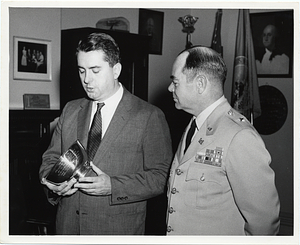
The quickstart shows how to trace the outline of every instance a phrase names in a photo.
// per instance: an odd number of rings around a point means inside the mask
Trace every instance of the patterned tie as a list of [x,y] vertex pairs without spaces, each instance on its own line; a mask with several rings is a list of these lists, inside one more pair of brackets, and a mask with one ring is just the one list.
[[185,153],[191,142],[193,136],[195,132],[196,126],[196,121],[195,118],[192,122],[186,138],[186,141],[184,153]]
[[98,103],[97,106],[97,110],[94,116],[92,124],[90,129],[88,138],[87,151],[89,158],[90,161],[92,161],[97,150],[100,144],[102,137],[102,122],[101,109],[104,105],[104,103]]

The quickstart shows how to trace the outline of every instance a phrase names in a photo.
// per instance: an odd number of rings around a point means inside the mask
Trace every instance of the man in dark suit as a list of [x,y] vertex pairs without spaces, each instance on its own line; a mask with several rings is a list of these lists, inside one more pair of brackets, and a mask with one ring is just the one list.
[[[40,176],[41,182],[48,187],[48,198],[51,203],[58,204],[56,223],[57,234],[82,235],[125,235],[144,234],[145,227],[146,205],[148,199],[163,193],[172,156],[171,142],[169,129],[162,111],[128,92],[118,81],[121,70],[118,44],[108,35],[100,33],[90,35],[79,43],[77,50],[78,67],[80,79],[89,99],[83,98],[69,102],[65,107],[60,117],[49,147],[43,156],[43,162],[40,168]],[[97,103],[102,103],[101,113],[102,119],[101,125],[102,131],[101,142],[94,156],[89,153],[92,169],[84,178],[74,179],[57,186],[46,181],[45,177],[61,155],[78,139],[88,150],[91,143],[88,136],[97,107]]]
[[168,208],[167,227],[168,235],[276,235],[279,229],[279,199],[275,184],[275,175],[270,166],[271,158],[259,134],[245,117],[232,108],[224,96],[223,90],[227,72],[226,66],[220,55],[212,49],[204,47],[193,47],[179,54],[174,63],[171,76],[172,80],[169,90],[173,95],[176,108],[181,109],[192,115],[192,119],[183,135],[173,161],[170,173],[168,196]]

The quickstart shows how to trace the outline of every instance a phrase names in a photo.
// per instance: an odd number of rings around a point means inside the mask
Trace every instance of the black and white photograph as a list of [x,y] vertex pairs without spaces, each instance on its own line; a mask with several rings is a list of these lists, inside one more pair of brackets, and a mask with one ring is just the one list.
[[300,148],[298,95],[300,91],[299,74],[299,4],[292,2],[227,2],[221,3],[195,1],[190,3],[141,2],[120,4],[94,0],[88,1],[19,1],[2,0],[1,5],[1,27],[0,153],[0,244],[232,244],[271,245],[278,244],[299,245],[299,178]]

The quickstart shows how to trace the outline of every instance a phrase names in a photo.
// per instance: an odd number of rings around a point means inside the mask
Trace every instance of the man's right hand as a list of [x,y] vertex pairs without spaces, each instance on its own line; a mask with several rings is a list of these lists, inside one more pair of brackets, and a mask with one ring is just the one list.
[[69,196],[75,193],[78,189],[79,188],[73,188],[74,184],[78,181],[74,178],[73,178],[69,181],[65,181],[65,182],[59,185],[55,185],[48,182],[44,177],[41,182],[41,183],[45,185],[54,193],[60,196]]

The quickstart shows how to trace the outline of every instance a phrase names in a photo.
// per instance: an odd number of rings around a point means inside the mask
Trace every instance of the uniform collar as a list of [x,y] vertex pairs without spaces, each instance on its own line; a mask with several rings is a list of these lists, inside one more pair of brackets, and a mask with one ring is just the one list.
[[225,101],[227,101],[224,95],[223,96],[209,106],[198,115],[196,119],[197,129],[200,130],[200,129],[203,124],[211,114],[219,105]]

